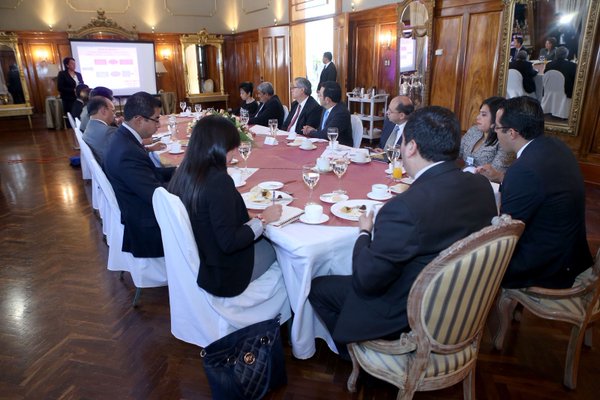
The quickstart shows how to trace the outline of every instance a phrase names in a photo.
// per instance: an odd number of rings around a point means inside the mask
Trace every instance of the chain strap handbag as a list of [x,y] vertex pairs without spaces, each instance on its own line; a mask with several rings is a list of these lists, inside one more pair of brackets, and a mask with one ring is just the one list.
[[287,380],[283,350],[280,334],[280,314],[275,318],[257,323],[238,330],[212,343],[201,351],[205,371],[214,399],[249,400],[261,399],[270,389],[286,384]]

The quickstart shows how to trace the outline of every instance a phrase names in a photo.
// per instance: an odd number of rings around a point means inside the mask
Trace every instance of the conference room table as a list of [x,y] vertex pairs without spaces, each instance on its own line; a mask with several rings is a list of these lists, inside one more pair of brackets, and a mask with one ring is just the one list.
[[[335,352],[335,346],[330,335],[315,313],[308,300],[312,279],[317,276],[334,274],[351,275],[351,260],[354,243],[358,235],[358,223],[337,217],[331,213],[331,204],[320,201],[319,196],[339,188],[338,178],[332,172],[320,173],[320,179],[313,192],[312,201],[322,205],[329,220],[321,225],[306,224],[299,221],[281,227],[267,226],[265,234],[273,243],[283,275],[294,316],[291,332],[291,340],[294,357],[305,359],[312,357],[316,351],[315,338],[323,338]],[[328,142],[316,141],[314,150],[309,150],[288,146],[284,135],[278,137],[279,144],[273,146],[264,144],[265,136],[257,135],[254,139],[252,152],[248,160],[248,169],[253,172],[239,190],[243,194],[263,181],[278,181],[284,183],[283,191],[292,195],[294,200],[288,205],[303,209],[308,199],[309,191],[302,178],[302,165],[315,163],[316,159],[327,150]],[[387,164],[373,161],[361,164],[351,162],[342,180],[342,185],[350,199],[364,199],[365,203],[372,202],[367,196],[371,189],[371,185],[376,183],[393,184],[385,172]],[[167,151],[159,155],[163,165],[177,165],[183,160],[184,154],[174,155]],[[191,118],[178,118],[178,129],[177,138],[186,144],[188,127]],[[357,150],[340,146],[338,153],[350,155]],[[243,170],[244,164],[240,156],[236,156],[240,161],[236,166]],[[159,134],[166,133],[166,121],[159,130]],[[249,210],[251,215],[256,215],[257,211]]]

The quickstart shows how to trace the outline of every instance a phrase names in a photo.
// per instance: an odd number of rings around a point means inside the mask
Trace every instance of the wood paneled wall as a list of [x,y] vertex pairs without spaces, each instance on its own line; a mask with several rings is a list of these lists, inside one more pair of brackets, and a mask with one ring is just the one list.
[[229,107],[236,108],[240,106],[239,89],[239,84],[244,81],[250,81],[254,83],[255,87],[260,83],[260,73],[261,59],[259,55],[258,34],[258,30],[225,36],[224,51],[224,69],[225,89],[229,96]]
[[181,43],[179,34],[172,34],[149,33],[140,35],[138,40],[149,41],[155,42],[155,60],[164,62],[163,63],[168,73],[160,74],[157,79],[157,90],[162,90],[166,92],[176,92],[177,100],[184,99],[186,94],[184,68]]
[[[388,93],[397,93],[396,69],[397,5],[390,5],[350,14],[349,23],[348,64],[347,86],[345,91],[350,91],[355,87],[362,87],[369,88],[374,86],[378,89],[383,89]],[[380,38],[382,36],[391,35],[390,46],[381,43]]]

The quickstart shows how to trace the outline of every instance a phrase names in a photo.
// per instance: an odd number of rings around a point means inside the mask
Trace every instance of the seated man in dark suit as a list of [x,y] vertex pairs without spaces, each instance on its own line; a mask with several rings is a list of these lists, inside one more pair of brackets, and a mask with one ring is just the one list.
[[513,60],[515,59],[517,54],[521,51],[525,51],[527,54],[527,50],[523,45],[523,38],[517,36],[513,38],[513,43],[512,41],[513,46],[510,50],[510,56]]
[[[363,214],[359,220],[360,232],[354,246],[351,276],[324,276],[313,279],[309,300],[338,344],[381,338],[394,339],[409,328],[407,317],[407,300],[412,284],[423,268],[441,252],[455,242],[489,225],[497,212],[493,191],[486,177],[463,172],[455,164],[460,148],[461,132],[458,120],[451,111],[434,105],[417,110],[410,115],[402,137],[401,150],[404,167],[415,180],[408,190],[388,202],[380,209],[373,228],[373,212]],[[337,346],[342,356],[346,346]]]
[[124,108],[125,121],[112,136],[110,140],[104,156],[104,170],[114,190],[121,213],[121,217],[124,227],[124,233],[122,250],[131,253],[136,257],[163,257],[164,255],[160,230],[153,211],[152,198],[154,191],[158,186],[166,186],[176,168],[159,168],[155,167],[142,143],[144,138],[150,138],[157,130],[160,125],[159,119],[161,110],[161,102],[147,92],[139,92],[129,97]]
[[321,118],[322,108],[318,103],[311,95],[312,91],[311,84],[306,78],[299,77],[294,80],[294,85],[291,89],[291,94],[293,101],[288,116],[281,127],[282,130],[301,134],[303,126],[308,125],[313,126],[317,126]]
[[550,288],[566,288],[572,286],[576,276],[592,264],[592,259],[586,238],[585,219],[585,191],[582,175],[576,159],[570,149],[559,139],[544,135],[544,115],[539,102],[529,97],[524,96],[505,100],[496,113],[495,127],[500,145],[504,150],[516,153],[517,158],[507,170],[501,186],[501,212],[525,222],[525,229],[516,247],[503,281],[503,287],[516,288],[535,286]]
[[565,93],[568,98],[572,97],[573,90],[576,74],[577,68],[577,64],[567,60],[568,55],[570,51],[565,47],[562,46],[556,49],[556,59],[547,64],[546,65],[544,72],[547,72],[551,70],[555,70],[561,73],[564,77],[565,81],[564,83]]
[[73,118],[80,118],[83,108],[87,104],[89,96],[90,88],[86,84],[82,84],[77,86],[75,90],[77,98],[74,103],[70,111]]
[[323,110],[321,119],[317,127],[307,125],[303,127],[302,132],[306,136],[325,139],[328,139],[327,132],[328,128],[338,128],[338,143],[352,147],[353,143],[351,121],[350,114],[345,104],[341,103],[341,87],[335,82],[325,82],[319,91],[319,99]]
[[396,145],[401,143],[401,137],[405,126],[409,116],[414,110],[414,106],[412,100],[406,96],[396,96],[390,102],[388,108],[386,111],[386,117],[381,137],[380,138],[379,146],[383,151],[389,145]]
[[248,125],[257,125],[268,126],[268,121],[271,119],[278,119],[278,126],[283,125],[284,111],[281,102],[277,95],[274,94],[274,88],[270,82],[261,82],[257,88],[257,95],[261,103],[255,115],[249,119]]
[[527,53],[524,51],[519,51],[517,54],[515,59],[509,63],[509,69],[513,69],[519,71],[521,74],[523,79],[522,84],[525,92],[530,93],[535,93],[536,89],[534,78],[539,72],[533,68],[533,64],[527,60]]

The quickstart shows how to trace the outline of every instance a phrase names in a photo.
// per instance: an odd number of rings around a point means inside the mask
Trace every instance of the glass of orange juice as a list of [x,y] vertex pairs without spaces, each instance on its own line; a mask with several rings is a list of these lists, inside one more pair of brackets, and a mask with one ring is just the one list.
[[395,160],[393,164],[392,175],[393,180],[396,182],[400,181],[403,175],[402,161],[398,160]]

